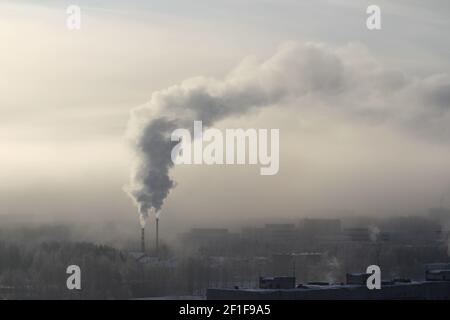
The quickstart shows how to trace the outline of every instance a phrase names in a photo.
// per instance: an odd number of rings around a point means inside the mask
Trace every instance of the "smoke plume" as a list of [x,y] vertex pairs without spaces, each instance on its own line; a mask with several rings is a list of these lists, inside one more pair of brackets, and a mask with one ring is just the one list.
[[380,229],[376,226],[372,225],[368,227],[369,233],[369,237],[372,242],[377,242],[380,233]]
[[173,130],[179,128],[192,128],[194,120],[201,120],[206,127],[224,119],[249,113],[262,108],[292,102],[299,108],[307,106],[303,99],[307,98],[308,104],[313,101],[320,105],[328,105],[373,122],[388,119],[390,123],[395,123],[404,128],[414,128],[414,132],[445,138],[449,135],[446,128],[449,121],[450,91],[450,77],[446,75],[434,75],[424,78],[411,77],[393,68],[387,68],[371,56],[363,46],[353,44],[342,47],[334,48],[321,44],[306,44],[286,43],[271,57],[264,61],[251,57],[246,59],[222,80],[200,77],[188,79],[179,84],[153,93],[149,102],[132,111],[128,127],[128,134],[136,154],[136,162],[132,169],[130,180],[126,190],[136,204],[142,217],[146,218],[151,208],[157,215],[175,182],[169,174],[172,167],[171,150],[176,142],[171,142],[170,137]]

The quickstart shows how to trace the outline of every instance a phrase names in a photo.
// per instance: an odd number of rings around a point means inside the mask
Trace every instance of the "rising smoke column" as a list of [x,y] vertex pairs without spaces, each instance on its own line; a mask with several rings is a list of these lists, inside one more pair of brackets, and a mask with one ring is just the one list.
[[369,233],[369,237],[372,242],[376,243],[378,240],[380,234],[380,230],[377,226],[373,225],[370,225],[368,228]]
[[443,131],[429,126],[421,119],[430,119],[434,126],[437,118],[446,127],[450,121],[447,109],[450,104],[450,76],[441,74],[424,78],[410,77],[395,69],[386,68],[370,56],[364,46],[354,44],[342,47],[333,48],[320,44],[304,44],[288,43],[283,46],[269,59],[261,61],[251,57],[246,59],[222,80],[200,77],[185,80],[180,84],[153,93],[148,103],[132,111],[128,127],[128,136],[136,153],[136,162],[132,168],[130,181],[125,189],[138,207],[143,224],[150,210],[159,216],[162,205],[175,183],[169,175],[170,170],[173,166],[171,159],[171,151],[176,142],[172,142],[170,138],[172,131],[178,128],[192,128],[194,120],[201,120],[204,126],[210,126],[223,119],[248,113],[269,106],[282,104],[283,101],[297,101],[298,107],[304,107],[300,98],[307,98],[322,104],[337,106],[353,114],[359,114],[364,118],[372,118],[377,121],[388,118],[406,127],[410,126],[417,132],[420,126],[424,133],[428,128],[431,133]]
[[282,50],[270,59],[261,64],[254,60],[245,61],[222,81],[201,77],[186,80],[179,85],[171,87],[165,90],[153,93],[149,103],[132,111],[129,127],[130,134],[137,156],[137,162],[132,170],[131,181],[126,190],[135,202],[144,221],[150,210],[158,214],[170,190],[175,186],[175,182],[169,177],[169,172],[173,165],[171,158],[172,147],[179,142],[172,142],[170,138],[172,131],[178,128],[192,128],[194,120],[201,120],[206,127],[230,116],[245,114],[251,110],[274,104],[287,96],[289,92],[286,85],[289,79],[284,79],[286,68],[280,68],[279,60],[285,60],[284,54],[290,55],[292,50],[300,50],[296,45],[290,45],[289,48]]

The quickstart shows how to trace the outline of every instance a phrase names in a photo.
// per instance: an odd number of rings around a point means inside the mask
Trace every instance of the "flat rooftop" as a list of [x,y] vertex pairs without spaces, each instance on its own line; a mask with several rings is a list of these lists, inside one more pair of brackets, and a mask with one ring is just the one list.
[[402,282],[384,284],[380,290],[369,290],[366,286],[360,285],[303,285],[297,288],[289,289],[207,289],[207,300],[231,300],[235,299],[250,300],[383,300],[412,299],[424,300],[431,299],[442,299],[446,300],[450,299],[450,281],[414,281],[406,283]]

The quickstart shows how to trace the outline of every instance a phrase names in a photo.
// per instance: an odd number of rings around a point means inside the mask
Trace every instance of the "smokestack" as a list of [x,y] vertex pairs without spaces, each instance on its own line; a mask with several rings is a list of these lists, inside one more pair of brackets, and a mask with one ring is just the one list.
[[145,253],[145,229],[143,226],[141,229],[141,251]]
[[156,254],[158,258],[159,256],[159,217],[156,217]]

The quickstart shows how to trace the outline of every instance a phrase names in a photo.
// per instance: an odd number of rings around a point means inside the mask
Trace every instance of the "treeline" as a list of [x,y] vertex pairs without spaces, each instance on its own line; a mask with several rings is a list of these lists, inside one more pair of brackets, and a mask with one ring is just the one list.
[[[0,244],[0,298],[7,299],[124,299],[131,298],[133,294],[130,283],[140,277],[139,265],[132,259],[128,258],[125,254],[111,247],[86,243],[54,242],[43,242],[37,245],[2,242]],[[73,263],[81,268],[81,290],[68,290],[66,284],[69,274],[66,273],[66,268]]]
[[[148,254],[152,261],[148,262],[141,261],[128,250],[120,250],[107,245],[98,244],[87,241],[76,241],[74,236],[78,231],[72,227],[62,225],[0,227],[0,299],[124,299],[163,296],[201,294],[208,285],[232,281],[226,268],[221,268],[221,272],[213,271],[208,260],[200,257],[191,257],[175,258],[171,248],[161,242],[159,250],[159,261],[155,261],[154,247],[149,249]],[[69,276],[66,272],[68,265],[78,265],[81,270],[81,290],[68,290],[66,283]],[[139,247],[133,244],[130,249]]]

